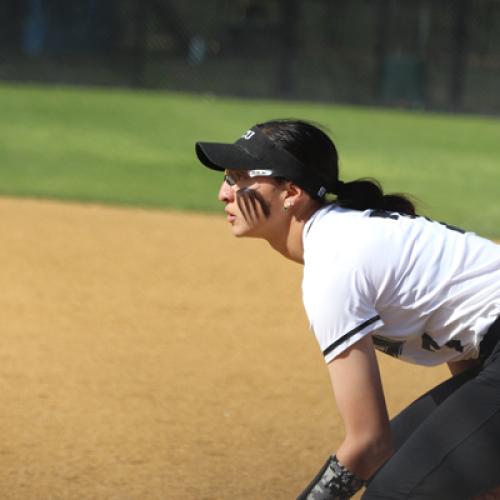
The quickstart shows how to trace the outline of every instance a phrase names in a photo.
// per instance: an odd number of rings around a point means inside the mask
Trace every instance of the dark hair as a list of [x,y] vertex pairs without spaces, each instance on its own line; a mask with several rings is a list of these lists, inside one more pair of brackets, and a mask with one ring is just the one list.
[[[358,210],[373,209],[381,209],[415,216],[415,207],[412,201],[404,195],[398,194],[384,194],[381,186],[376,180],[366,178],[344,183],[339,180],[339,159],[337,150],[334,143],[320,126],[307,121],[286,119],[269,121],[257,125],[268,137],[271,141],[297,158],[308,168],[314,171],[322,180],[327,188],[327,192],[336,195],[335,203],[342,207]],[[328,201],[320,200],[324,203]]]

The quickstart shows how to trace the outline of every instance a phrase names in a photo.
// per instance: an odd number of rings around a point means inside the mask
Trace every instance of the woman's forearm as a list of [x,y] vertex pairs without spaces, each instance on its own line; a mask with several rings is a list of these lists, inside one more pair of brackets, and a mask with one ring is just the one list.
[[449,369],[452,375],[453,376],[457,375],[463,372],[480,364],[480,360],[476,359],[471,359],[467,360],[464,360],[452,362],[447,363]]

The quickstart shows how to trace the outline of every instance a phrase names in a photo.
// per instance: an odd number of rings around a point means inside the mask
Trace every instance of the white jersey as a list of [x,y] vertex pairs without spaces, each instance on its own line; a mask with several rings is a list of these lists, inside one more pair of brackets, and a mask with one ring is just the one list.
[[480,343],[487,329],[500,314],[500,246],[476,235],[421,217],[408,216],[379,210],[355,211],[329,205],[316,212],[305,226],[303,234],[304,254],[303,301],[313,331],[328,362],[365,336],[371,334],[376,348],[410,362],[427,365],[478,357]]

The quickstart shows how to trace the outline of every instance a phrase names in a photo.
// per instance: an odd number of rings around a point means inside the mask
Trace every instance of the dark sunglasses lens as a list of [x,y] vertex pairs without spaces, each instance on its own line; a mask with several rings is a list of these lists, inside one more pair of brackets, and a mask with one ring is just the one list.
[[232,176],[228,174],[225,174],[224,177],[224,181],[230,186],[234,186],[236,183],[236,179]]

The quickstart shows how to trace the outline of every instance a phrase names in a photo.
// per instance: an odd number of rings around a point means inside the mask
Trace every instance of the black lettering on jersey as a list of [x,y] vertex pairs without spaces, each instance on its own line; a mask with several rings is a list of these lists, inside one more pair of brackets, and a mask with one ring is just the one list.
[[399,215],[398,213],[390,212],[386,210],[382,209],[375,209],[370,212],[369,218],[370,217],[376,217],[397,220],[399,219]]
[[403,349],[404,341],[400,341],[391,339],[377,335],[372,335],[373,342],[376,349],[384,353],[397,358],[401,355]]
[[405,214],[392,212],[382,209],[373,209],[370,213],[369,217],[376,217],[395,220],[399,220],[400,216],[407,218],[413,219],[421,217],[430,222],[437,222],[445,227],[450,230],[465,234],[466,231],[459,227],[452,225],[439,221],[435,221],[429,217],[410,214]]
[[454,349],[459,352],[463,352],[464,349],[460,341],[455,339],[456,340],[451,340],[446,343],[445,345],[450,348]]
[[426,333],[424,333],[421,338],[422,338],[422,348],[429,351],[434,352],[441,349],[439,345],[431,336]]
[[[431,336],[426,333],[422,334],[422,348],[429,351],[433,352],[437,351],[441,349],[441,347]],[[447,347],[453,349],[459,352],[463,352],[463,346],[459,340],[455,339],[449,341],[444,345]]]

